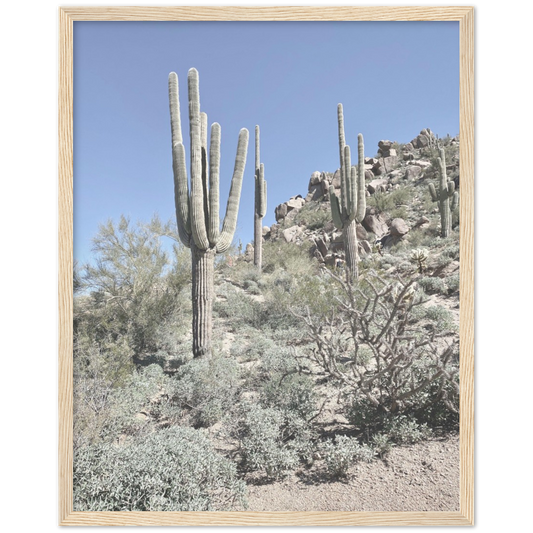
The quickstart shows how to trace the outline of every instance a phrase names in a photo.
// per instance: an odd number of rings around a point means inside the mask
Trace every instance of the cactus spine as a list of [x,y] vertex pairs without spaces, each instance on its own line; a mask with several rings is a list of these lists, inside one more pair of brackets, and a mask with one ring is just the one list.
[[219,184],[221,128],[218,123],[212,124],[209,155],[207,151],[207,115],[200,112],[199,83],[198,72],[194,69],[190,69],[188,75],[190,138],[190,188],[188,182],[185,151],[181,128],[178,77],[173,71],[169,76],[169,93],[171,124],[174,183],[176,214],[179,237],[183,244],[191,249],[192,263],[193,343],[193,357],[211,357],[212,335],[212,308],[214,297],[214,258],[217,253],[224,253],[230,247],[235,231],[248,144],[248,132],[245,128],[240,130],[233,174],[222,231],[220,230],[219,211]]
[[455,183],[447,179],[446,169],[445,152],[442,146],[439,150],[440,157],[438,158],[439,168],[439,187],[438,192],[433,183],[429,183],[429,191],[432,198],[433,202],[438,202],[441,219],[441,237],[444,238],[448,237],[452,229],[452,214],[458,204],[458,193],[455,189]]
[[260,130],[257,124],[255,130],[255,198],[254,221],[254,264],[261,272],[262,266],[262,220],[266,213],[267,205],[267,184],[264,178],[264,166],[260,161]]
[[343,231],[343,236],[348,277],[353,280],[358,278],[358,258],[356,224],[362,221],[366,213],[366,192],[364,170],[364,144],[362,134],[358,135],[358,166],[351,166],[351,157],[350,148],[345,141],[343,108],[342,104],[338,104],[338,128],[341,184],[341,192],[340,199],[336,196],[334,187],[330,186],[329,191],[333,222],[338,229]]

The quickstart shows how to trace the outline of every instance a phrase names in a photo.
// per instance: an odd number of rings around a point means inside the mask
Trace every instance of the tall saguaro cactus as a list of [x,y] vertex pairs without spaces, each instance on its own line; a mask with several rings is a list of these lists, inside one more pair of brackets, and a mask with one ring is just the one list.
[[219,212],[219,183],[221,127],[218,123],[212,123],[209,156],[207,152],[207,115],[200,112],[199,84],[198,73],[194,68],[188,71],[189,120],[190,124],[190,188],[187,175],[186,158],[181,129],[178,78],[175,72],[169,74],[169,93],[172,139],[172,147],[176,213],[179,236],[183,244],[191,249],[192,263],[193,343],[193,357],[210,357],[212,341],[212,309],[214,297],[214,259],[216,254],[227,251],[232,241],[236,226],[244,170],[248,145],[248,131],[244,128],[240,130],[234,168],[224,221],[220,231]]
[[254,264],[260,272],[262,268],[262,220],[266,213],[267,205],[267,184],[264,178],[264,166],[260,161],[260,130],[257,124],[255,130],[255,198],[254,221]]
[[350,148],[345,141],[343,108],[342,104],[338,104],[338,125],[341,189],[340,201],[336,195],[334,187],[330,186],[330,199],[333,221],[336,227],[343,232],[346,263],[349,277],[353,280],[358,278],[358,258],[356,224],[364,219],[366,212],[366,195],[364,163],[364,143],[362,134],[358,135],[358,166],[351,166],[351,157]]
[[448,237],[452,229],[452,214],[458,204],[458,193],[455,189],[455,183],[447,178],[446,170],[445,151],[441,146],[439,150],[440,157],[438,158],[439,168],[439,187],[438,192],[433,183],[429,183],[429,191],[432,198],[433,202],[438,202],[441,219],[441,237],[444,238]]

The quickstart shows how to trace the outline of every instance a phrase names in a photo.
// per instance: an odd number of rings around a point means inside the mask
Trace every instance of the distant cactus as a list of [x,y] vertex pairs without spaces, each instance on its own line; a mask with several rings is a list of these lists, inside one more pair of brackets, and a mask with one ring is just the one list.
[[414,249],[411,254],[410,259],[412,262],[416,263],[419,274],[425,271],[427,267],[427,260],[429,256],[427,250],[423,249]]
[[438,158],[439,168],[439,187],[438,192],[433,183],[429,183],[429,189],[433,202],[438,202],[441,219],[441,234],[442,238],[448,237],[452,229],[452,214],[458,204],[458,193],[455,189],[455,183],[447,179],[446,168],[445,153],[442,147],[439,150],[440,157]]
[[254,264],[261,272],[262,266],[262,220],[266,213],[267,205],[267,184],[264,178],[264,166],[260,161],[260,130],[257,124],[255,130],[255,198],[254,221]]
[[189,70],[188,82],[190,131],[190,191],[188,183],[185,152],[181,129],[178,78],[175,72],[169,74],[169,92],[176,213],[179,237],[184,245],[191,248],[192,264],[193,342],[193,357],[210,357],[212,339],[212,308],[214,297],[214,260],[216,253],[223,253],[229,249],[235,232],[248,144],[248,130],[244,129],[240,131],[234,170],[224,221],[220,231],[219,208],[219,182],[221,129],[218,123],[212,124],[209,157],[207,151],[207,115],[200,112],[200,105],[198,72],[194,68]]
[[358,279],[358,258],[356,224],[364,219],[366,212],[366,197],[363,135],[358,135],[358,166],[351,166],[351,157],[350,148],[345,141],[343,108],[342,104],[338,104],[338,124],[341,190],[340,203],[333,186],[329,188],[333,221],[336,227],[343,231],[343,237],[347,270],[351,279]]

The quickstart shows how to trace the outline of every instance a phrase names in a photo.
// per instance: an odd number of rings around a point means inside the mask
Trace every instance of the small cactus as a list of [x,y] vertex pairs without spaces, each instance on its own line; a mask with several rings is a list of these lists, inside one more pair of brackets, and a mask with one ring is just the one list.
[[348,274],[353,280],[358,278],[358,258],[356,224],[362,221],[366,213],[366,193],[364,163],[364,144],[362,134],[358,135],[358,166],[351,166],[351,157],[350,148],[345,141],[343,108],[342,104],[338,104],[338,124],[341,190],[340,202],[335,193],[334,187],[330,185],[330,199],[333,222],[338,229],[343,231],[346,262]]
[[417,268],[419,273],[421,273],[425,271],[427,267],[427,260],[429,256],[427,250],[423,249],[414,249],[411,254],[410,259],[413,262],[417,264]]
[[442,147],[439,150],[440,157],[438,158],[439,168],[439,188],[437,191],[433,183],[429,183],[429,191],[433,202],[438,202],[441,218],[441,234],[442,238],[448,237],[452,229],[452,214],[458,204],[458,193],[455,189],[455,183],[447,179],[446,168],[445,153]]

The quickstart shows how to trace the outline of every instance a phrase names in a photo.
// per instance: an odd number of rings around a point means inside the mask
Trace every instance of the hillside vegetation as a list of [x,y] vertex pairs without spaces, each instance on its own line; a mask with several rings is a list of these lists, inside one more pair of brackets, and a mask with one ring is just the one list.
[[[407,145],[381,140],[377,156],[365,159],[366,212],[363,222],[357,225],[359,278],[352,283],[346,275],[342,234],[333,224],[328,189],[340,189],[339,172],[313,172],[304,195],[296,195],[275,208],[277,224],[263,228],[262,272],[254,265],[252,244],[242,251],[232,247],[215,260],[215,299],[213,303],[213,358],[192,358],[191,252],[179,243],[176,225],[158,220],[135,224],[125,218],[102,225],[94,241],[94,261],[75,269],[74,290],[74,511],[190,511],[246,509],[249,486],[275,483],[301,472],[314,472],[314,483],[351,478],[356,464],[382,464],[393,450],[458,432],[459,351],[459,207],[451,211],[452,230],[443,238],[439,204],[433,201],[428,185],[438,183],[439,170],[437,140],[430,130],[424,130]],[[445,154],[447,176],[459,191],[459,139],[448,137],[438,141]]]

